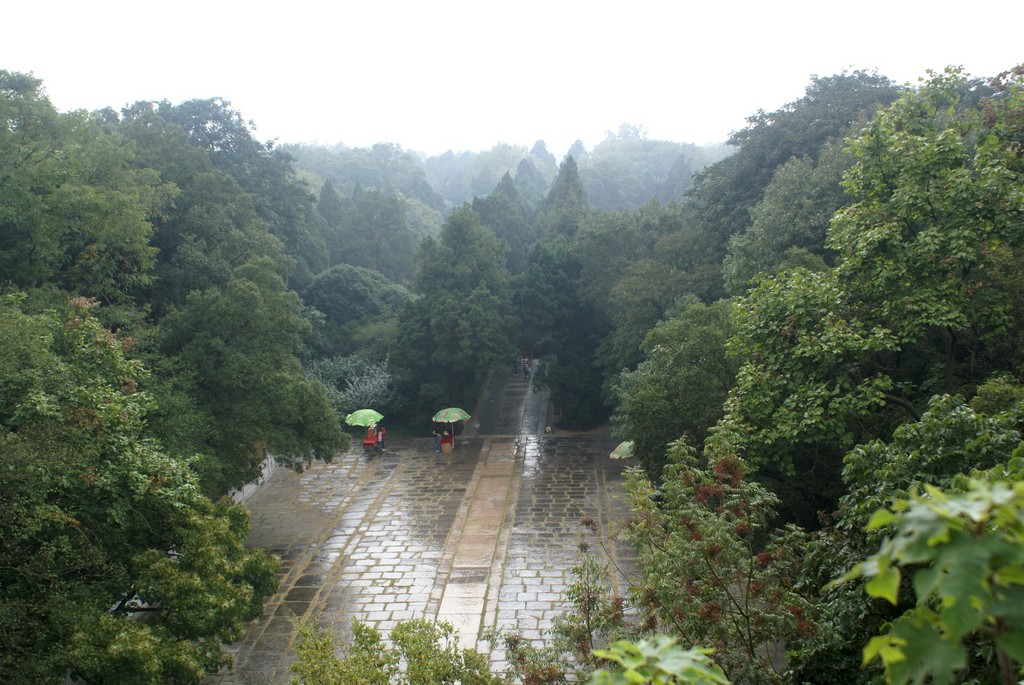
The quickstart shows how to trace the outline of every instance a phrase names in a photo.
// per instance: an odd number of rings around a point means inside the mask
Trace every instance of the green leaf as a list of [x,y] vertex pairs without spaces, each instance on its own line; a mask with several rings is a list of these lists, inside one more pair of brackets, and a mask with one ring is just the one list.
[[875,530],[886,527],[899,521],[900,517],[887,509],[878,509],[871,517],[866,527],[867,530]]
[[903,650],[907,641],[888,635],[872,637],[868,644],[863,650],[862,667],[865,667],[877,658],[881,659],[886,666],[906,659]]
[[945,685],[954,681],[957,672],[966,666],[966,652],[962,645],[955,641],[948,639],[934,628],[934,614],[927,610],[918,609],[906,614],[894,623],[891,635],[894,639],[902,641],[904,645],[902,652],[904,659],[885,664],[893,685],[901,685],[905,683],[923,683],[930,676],[934,685]]
[[999,584],[1006,585],[1024,585],[1024,566],[1017,564],[1016,565],[1004,566],[997,571],[994,581]]
[[897,567],[886,565],[879,568],[877,573],[866,585],[866,590],[870,596],[885,599],[895,606],[898,601],[898,592],[901,579],[901,573]]

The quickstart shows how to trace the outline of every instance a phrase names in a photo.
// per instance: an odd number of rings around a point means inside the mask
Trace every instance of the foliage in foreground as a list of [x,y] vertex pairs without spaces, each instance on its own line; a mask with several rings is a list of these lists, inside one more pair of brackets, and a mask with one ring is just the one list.
[[[794,682],[852,685],[879,681],[883,677],[881,660],[875,660],[861,669],[862,647],[915,604],[909,581],[904,581],[897,606],[864,593],[864,578],[840,584],[830,582],[876,552],[887,530],[879,529],[865,530],[875,512],[930,486],[951,492],[958,491],[966,473],[990,471],[1010,462],[1021,440],[1022,411],[1020,386],[1004,377],[985,383],[969,404],[962,397],[936,396],[919,422],[902,425],[888,441],[879,440],[859,446],[846,455],[842,479],[848,492],[825,528],[814,534],[807,545],[797,589],[812,599],[815,634],[788,651]],[[990,647],[974,639],[968,644],[971,676],[981,683],[997,680],[999,667]]]
[[722,670],[710,661],[712,650],[695,648],[684,649],[677,644],[675,639],[659,634],[653,640],[640,640],[635,643],[627,641],[616,641],[606,650],[594,650],[597,657],[616,663],[615,667],[602,669],[594,673],[590,681],[591,685],[664,685],[688,683],[695,685],[729,684]]
[[711,449],[706,467],[699,466],[692,448],[681,441],[672,444],[661,490],[656,491],[640,467],[631,468],[627,487],[632,515],[627,534],[635,546],[641,578],[632,593],[644,620],[643,631],[664,631],[691,645],[708,645],[715,648],[718,662],[733,681],[754,683],[783,682],[784,676],[776,644],[810,632],[813,628],[806,619],[808,604],[792,587],[798,573],[803,534],[795,527],[769,532],[777,500],[766,488],[746,478],[746,464],[723,444]]
[[[420,618],[398,623],[389,636],[394,645],[386,644],[381,633],[357,620],[353,622],[353,638],[338,657],[334,627],[322,627],[317,616],[301,624],[296,652],[299,660],[292,665],[291,685],[345,685],[352,683],[371,685],[502,685],[513,677],[526,685],[569,682],[554,661],[546,664],[546,668],[523,671],[515,669],[506,676],[490,673],[486,656],[474,650],[457,648],[458,636],[448,622],[433,624]],[[710,660],[711,649],[682,649],[674,639],[659,634],[651,640],[615,641],[606,649],[594,650],[593,656],[606,666],[594,672],[589,681],[592,685],[667,685],[671,683],[699,685],[729,685],[723,671]]]
[[393,645],[386,644],[380,631],[354,620],[353,625],[353,641],[343,649],[340,657],[335,654],[337,646],[333,627],[323,628],[317,616],[301,624],[296,652],[299,660],[291,667],[295,675],[291,681],[292,685],[346,685],[352,683],[372,685],[500,685],[505,681],[490,672],[486,657],[475,650],[458,648],[458,636],[450,623],[444,622],[434,624],[422,619],[415,619],[398,623],[389,635]]
[[1018,456],[1007,469],[997,467],[995,477],[1009,480],[964,477],[956,490],[946,491],[930,486],[875,512],[867,529],[890,531],[877,552],[853,568],[842,580],[863,577],[869,579],[864,589],[871,595],[897,605],[904,575],[911,577],[916,603],[889,626],[885,633],[872,639],[864,649],[864,665],[880,659],[885,667],[887,681],[896,685],[929,681],[939,685],[956,682],[960,674],[971,671],[967,642],[973,639],[975,651],[979,640],[997,655],[999,683],[1010,685],[1024,676],[1024,535],[1024,483],[1020,479],[1022,462]]
[[[609,567],[599,563],[583,544],[576,564],[570,569],[574,580],[568,587],[566,597],[571,607],[555,619],[552,629],[547,635],[548,640],[542,647],[534,644],[517,631],[509,628],[488,631],[485,639],[504,648],[509,667],[509,676],[527,685],[558,685],[570,682],[584,682],[603,660],[597,656],[595,651],[621,639],[634,637],[635,629],[626,619],[624,609],[625,599],[613,593],[609,580]],[[594,525],[588,518],[581,522],[585,528]]]
[[203,496],[188,460],[170,454],[143,432],[151,400],[140,388],[146,370],[125,354],[130,342],[116,337],[91,314],[94,304],[80,297],[63,310],[32,315],[21,312],[19,295],[0,295],[0,446],[0,614],[0,681],[11,684],[57,682],[69,674],[90,683],[196,683],[231,661],[220,645],[240,639],[248,622],[262,614],[262,598],[276,588],[276,562],[262,551],[244,548],[250,525],[246,510],[227,501],[214,504]]

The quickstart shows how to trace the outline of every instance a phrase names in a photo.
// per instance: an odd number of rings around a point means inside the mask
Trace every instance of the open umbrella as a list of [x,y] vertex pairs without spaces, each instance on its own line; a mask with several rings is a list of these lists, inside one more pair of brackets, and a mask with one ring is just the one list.
[[351,413],[345,417],[346,424],[353,426],[358,426],[367,427],[376,423],[383,419],[383,415],[375,410],[367,408],[363,408]]
[[451,425],[458,421],[462,421],[470,418],[470,415],[462,409],[457,407],[450,407],[437,411],[431,419],[436,423],[445,423],[449,424],[449,429],[450,437],[442,440],[442,449],[444,449],[444,444],[446,440],[450,440],[450,446],[452,449],[455,445],[454,439],[455,433],[454,427]]
[[631,458],[633,455],[634,441],[623,441],[610,453],[610,457],[614,459],[620,459]]
[[469,414],[460,408],[456,407],[450,407],[438,411],[431,419],[436,422],[452,423],[456,421],[465,420],[470,418]]

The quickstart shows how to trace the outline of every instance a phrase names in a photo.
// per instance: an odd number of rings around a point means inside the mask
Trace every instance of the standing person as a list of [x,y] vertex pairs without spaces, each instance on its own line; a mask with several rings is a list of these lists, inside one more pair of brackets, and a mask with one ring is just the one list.
[[386,438],[386,428],[379,424],[375,424],[375,431],[374,435],[377,448],[382,452],[386,451],[386,446],[385,442]]
[[522,365],[523,375],[525,378],[529,378],[531,372],[530,361],[527,356],[523,356],[521,363]]
[[435,453],[439,453],[441,451],[441,447],[442,427],[437,423],[435,422],[432,424],[433,428],[433,439],[434,443]]

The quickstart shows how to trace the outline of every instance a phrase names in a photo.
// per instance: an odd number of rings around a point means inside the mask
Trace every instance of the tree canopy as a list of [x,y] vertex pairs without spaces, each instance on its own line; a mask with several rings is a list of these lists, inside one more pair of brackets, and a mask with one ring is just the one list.
[[[579,141],[559,164],[543,142],[426,158],[385,143],[363,150],[263,143],[225,99],[139,102],[116,111],[58,113],[33,76],[0,71],[0,440],[8,477],[0,487],[0,622],[4,643],[0,675],[35,682],[72,675],[94,682],[194,682],[226,661],[220,645],[236,639],[273,585],[274,561],[245,547],[245,511],[217,498],[255,477],[266,455],[299,469],[349,446],[338,416],[356,400],[387,403],[390,419],[413,421],[428,406],[471,402],[487,375],[523,353],[535,358],[562,427],[590,428],[610,422],[617,438],[634,440],[639,467],[630,474],[634,516],[628,533],[641,552],[635,616],[691,642],[709,635],[725,675],[737,682],[916,682],[922,679],[994,682],[1020,676],[1017,613],[1003,610],[1016,591],[1017,528],[991,524],[1018,515],[1021,388],[1024,89],[1020,67],[986,81],[952,68],[906,88],[868,71],[813,78],[803,97],[773,112],[758,111],[730,140],[733,154],[647,138],[643,127],[627,125],[589,152]],[[999,551],[982,564],[949,567],[969,544]],[[770,658],[772,636],[787,638],[789,674]],[[980,590],[963,569],[997,575]],[[943,532],[922,547],[921,526]]]
[[261,551],[244,548],[249,523],[244,509],[226,502],[214,505],[203,497],[189,462],[169,454],[143,430],[151,401],[142,389],[146,371],[126,355],[126,341],[112,334],[89,312],[95,305],[80,297],[61,312],[25,314],[16,295],[0,297],[0,342],[4,400],[0,412],[0,441],[5,476],[0,487],[0,622],[3,645],[0,674],[9,683],[57,682],[67,674],[97,683],[196,681],[230,661],[220,645],[238,640],[247,622],[262,613],[262,597],[276,586],[276,564]]

